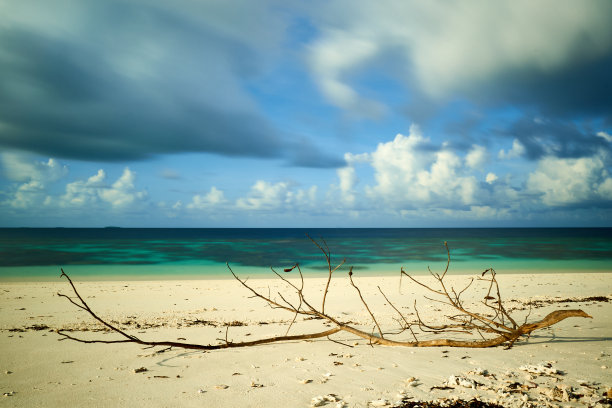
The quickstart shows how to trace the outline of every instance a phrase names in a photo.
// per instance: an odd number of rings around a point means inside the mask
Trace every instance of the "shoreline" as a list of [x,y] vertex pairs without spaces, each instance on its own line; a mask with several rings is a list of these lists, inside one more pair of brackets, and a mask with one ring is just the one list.
[[[67,273],[83,281],[169,281],[192,280],[221,280],[234,279],[225,265],[171,265],[70,265],[62,267]],[[507,275],[573,274],[579,273],[594,274],[612,274],[612,266],[607,265],[598,267],[576,266],[571,263],[564,265],[544,263],[528,268],[513,265],[489,266],[483,263],[476,266],[451,264],[448,274],[454,276],[477,275],[489,267],[493,267],[500,276]],[[0,283],[7,282],[54,282],[60,277],[62,266],[20,266],[18,267],[0,267]],[[399,277],[402,265],[373,264],[372,266],[354,268],[354,272],[357,276],[370,277]],[[231,265],[233,271],[242,276],[249,276],[253,279],[270,279],[275,276],[269,267],[259,267]],[[406,271],[415,276],[429,276],[428,265],[424,263],[416,266],[403,267]],[[318,278],[327,277],[327,270],[316,269],[306,266],[303,270],[305,278]],[[345,267],[335,272],[334,277],[346,277],[349,269]],[[445,268],[441,262],[431,266],[432,271],[441,272]],[[164,272],[168,270],[176,271],[172,273]],[[274,268],[278,271],[284,267]]]

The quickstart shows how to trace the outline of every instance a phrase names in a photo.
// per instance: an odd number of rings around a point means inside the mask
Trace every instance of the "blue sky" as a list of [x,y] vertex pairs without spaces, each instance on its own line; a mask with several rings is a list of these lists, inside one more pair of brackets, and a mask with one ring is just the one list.
[[612,226],[612,24],[612,1],[421,1],[399,0],[366,1],[184,0],[60,0],[49,2],[24,0],[0,3],[0,226],[251,227],[384,227]]

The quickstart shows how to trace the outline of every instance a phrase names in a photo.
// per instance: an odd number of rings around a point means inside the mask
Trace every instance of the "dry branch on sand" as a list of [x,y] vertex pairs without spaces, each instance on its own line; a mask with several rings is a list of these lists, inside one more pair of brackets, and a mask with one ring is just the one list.
[[[287,293],[277,293],[278,297],[262,293],[235,274],[228,263],[228,270],[242,286],[274,309],[280,309],[294,315],[285,335],[244,342],[231,342],[226,338],[218,344],[203,345],[172,341],[148,341],[127,333],[96,314],[80,295],[70,277],[62,270],[61,276],[67,279],[76,297],[72,297],[59,293],[58,295],[67,299],[75,306],[85,311],[109,330],[120,335],[120,340],[88,340],[72,336],[61,330],[56,331],[62,338],[85,343],[132,343],[149,346],[175,347],[188,349],[209,350],[243,347],[294,340],[304,340],[326,337],[333,342],[331,335],[341,332],[345,332],[366,340],[372,345],[415,347],[457,347],[482,348],[503,345],[510,349],[519,338],[528,337],[534,331],[548,327],[570,317],[592,318],[582,310],[561,310],[552,312],[539,321],[527,323],[528,315],[520,325],[504,306],[495,270],[489,268],[479,276],[471,279],[465,287],[457,291],[445,281],[451,260],[450,253],[446,242],[447,261],[445,271],[441,274],[429,271],[435,282],[435,286],[416,279],[402,269],[400,279],[404,277],[426,289],[432,297],[425,298],[451,308],[455,314],[445,316],[448,323],[441,325],[429,325],[421,318],[415,300],[414,309],[417,319],[411,322],[388,298],[379,286],[380,293],[399,318],[400,330],[392,335],[409,332],[412,340],[396,340],[383,330],[353,278],[352,266],[348,273],[350,285],[358,294],[362,304],[371,318],[376,331],[366,332],[334,316],[325,310],[327,297],[333,274],[344,264],[344,260],[337,266],[331,265],[331,253],[325,241],[319,243],[311,239],[324,256],[327,264],[328,274],[320,307],[314,305],[304,294],[304,276],[298,263],[280,273],[272,269],[273,273],[287,286]],[[321,320],[326,324],[331,324],[332,328],[323,331],[297,335],[287,335],[299,316]],[[486,284],[486,293],[480,304],[488,313],[476,311],[461,298],[476,280]],[[459,333],[473,336],[468,341],[449,338],[418,340],[423,333],[433,333],[440,334]],[[294,283],[282,275],[297,272],[300,284]],[[290,293],[296,298],[293,302],[287,300]]]

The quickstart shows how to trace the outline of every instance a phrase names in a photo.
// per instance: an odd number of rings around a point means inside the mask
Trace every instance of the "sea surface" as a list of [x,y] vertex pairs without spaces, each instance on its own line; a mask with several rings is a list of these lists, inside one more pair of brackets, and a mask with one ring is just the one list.
[[451,259],[449,274],[476,274],[492,267],[499,273],[612,272],[612,228],[561,228],[371,229],[244,229],[68,228],[0,228],[0,280],[57,280],[62,267],[73,277],[84,279],[172,279],[231,278],[228,266],[242,277],[272,277],[271,267],[280,272],[298,262],[305,276],[324,276],[327,272],[327,264],[321,248],[329,250],[333,266],[345,259],[345,265],[335,273],[346,273],[351,265],[356,275],[399,275],[401,267],[412,274],[427,274],[429,268],[435,272],[444,270],[448,258],[444,242],[448,243]]

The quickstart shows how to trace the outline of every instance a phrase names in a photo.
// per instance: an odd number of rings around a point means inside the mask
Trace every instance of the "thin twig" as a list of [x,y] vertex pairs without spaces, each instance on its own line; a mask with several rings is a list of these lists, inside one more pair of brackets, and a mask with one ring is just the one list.
[[384,337],[382,330],[379,325],[374,315],[371,311],[368,305],[364,299],[359,288],[357,287],[353,281],[352,277],[353,273],[352,270],[352,266],[351,268],[348,275],[350,280],[351,285],[355,288],[363,304],[367,310],[374,322],[379,332],[381,338],[385,338]]

